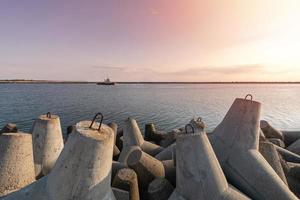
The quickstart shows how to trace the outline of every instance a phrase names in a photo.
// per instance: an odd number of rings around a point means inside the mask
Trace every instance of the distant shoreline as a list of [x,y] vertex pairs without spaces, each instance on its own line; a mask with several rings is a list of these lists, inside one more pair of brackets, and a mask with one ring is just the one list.
[[[167,82],[169,81],[163,82],[145,82],[139,81],[141,82],[127,82],[121,81],[123,82],[114,82],[117,84],[300,84],[300,81],[294,82],[283,82],[279,81],[279,82],[274,81],[266,82],[254,82],[256,81],[244,82],[237,81],[229,82],[203,82]],[[61,81],[43,80],[0,80],[0,84],[95,84],[98,82],[80,81]]]

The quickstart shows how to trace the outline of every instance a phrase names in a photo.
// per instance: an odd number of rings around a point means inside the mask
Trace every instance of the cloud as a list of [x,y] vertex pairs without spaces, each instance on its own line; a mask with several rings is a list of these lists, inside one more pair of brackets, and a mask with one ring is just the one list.
[[158,10],[153,8],[149,8],[149,11],[151,15],[159,15],[159,11]]
[[123,81],[246,81],[244,80],[251,81],[277,80],[281,80],[282,74],[287,73],[281,68],[275,66],[264,64],[246,64],[244,65],[213,66],[204,66],[193,68],[182,68],[182,70],[175,71],[171,71],[172,69],[170,66],[169,71],[162,71],[157,68],[147,68],[140,66],[109,66],[101,65],[99,66],[95,65],[90,68],[91,72],[89,76],[95,80],[100,79],[101,81],[103,76],[109,76],[112,80]]
[[100,66],[95,65],[91,66],[92,69],[101,70],[105,70],[103,71],[108,70],[124,70],[125,68],[126,67],[114,66],[104,66],[106,65]]
[[257,64],[254,64],[250,65],[243,65],[223,66],[206,66],[195,68],[191,68],[178,71],[174,72],[167,72],[167,74],[174,75],[201,75],[209,73],[219,74],[226,75],[237,74],[254,73],[263,72],[265,71],[265,67],[263,65]]

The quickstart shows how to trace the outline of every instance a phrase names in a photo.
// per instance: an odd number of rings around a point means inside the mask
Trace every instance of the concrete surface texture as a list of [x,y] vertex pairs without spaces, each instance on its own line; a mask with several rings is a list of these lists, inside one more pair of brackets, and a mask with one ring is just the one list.
[[300,163],[300,155],[294,153],[278,146],[275,146],[275,147],[277,151],[282,157],[282,158],[288,162]]
[[129,192],[124,190],[112,187],[113,192],[116,199],[117,200],[130,200],[129,197]]
[[280,147],[285,148],[285,143],[280,139],[274,138],[270,138],[267,140],[275,145],[279,146]]
[[284,142],[286,146],[288,146],[297,140],[300,139],[300,131],[282,131],[282,133],[284,137]]
[[33,159],[32,142],[32,138],[31,134],[23,133],[17,132],[19,133],[3,133],[0,137],[0,196],[2,196],[19,189],[35,181],[35,175]]
[[260,200],[261,199],[271,199],[275,200],[290,199],[298,199],[289,189],[259,152],[258,149],[259,133],[260,121],[261,103],[254,101],[245,99],[237,98],[234,102],[223,120],[216,128],[210,136],[210,140],[220,163],[225,174],[230,183],[232,184],[251,198]]
[[6,124],[0,131],[0,134],[5,133],[14,133],[18,132],[18,129],[16,124],[12,123],[10,123]]
[[113,187],[121,189],[127,191],[129,191],[129,199],[132,200],[139,200],[140,198],[139,194],[138,179],[137,175],[134,170],[127,168],[119,170],[113,180],[112,185]]
[[173,148],[177,147],[176,146],[176,143],[174,143],[172,144],[164,149],[164,150],[159,153],[155,156],[155,158],[161,161],[165,160],[169,160],[173,159]]
[[51,171],[55,164],[64,146],[63,138],[62,133],[60,121],[59,117],[57,115],[48,115],[42,115],[35,121],[32,129],[33,149],[34,160],[36,176],[42,175],[40,174],[47,175]]
[[172,193],[174,189],[173,185],[166,179],[164,178],[155,178],[150,184],[148,188],[148,196],[149,200],[165,200],[169,198]]
[[159,145],[165,148],[166,148],[172,144],[175,143],[177,135],[181,134],[181,132],[183,132],[178,129],[174,129],[170,132],[167,132],[167,133],[163,135],[163,139],[160,141]]
[[148,123],[150,124],[145,124],[145,139],[149,141],[154,141],[157,145],[163,138],[163,134],[161,132],[157,131],[154,124],[152,123]]
[[167,179],[175,188],[176,184],[176,169],[175,165],[174,160],[163,160],[165,161],[161,161],[164,167],[165,173],[165,179]]
[[176,146],[176,189],[169,199],[174,200],[180,199],[193,200],[210,199],[214,200],[221,199],[249,199],[246,196],[239,192],[230,188],[227,182],[224,174],[205,132],[200,129],[201,128],[194,124],[195,133],[189,133],[183,134],[177,137]]
[[162,177],[163,178],[165,177],[165,173],[163,164],[161,162],[150,155],[146,153],[139,149],[135,149],[137,150],[132,151],[127,160],[127,165],[131,168],[137,173],[140,192],[142,190],[147,191],[149,184],[156,178]]
[[[300,164],[298,163],[293,163],[287,162],[283,160],[281,160],[281,164],[288,182],[289,187],[299,199],[300,197],[300,172],[299,174]],[[297,170],[295,170],[294,172],[295,167],[299,169]]]
[[99,123],[94,123],[93,127],[89,128],[91,121],[82,121],[76,124],[76,130],[71,134],[65,147],[53,169],[48,176],[46,176],[38,181],[4,198],[4,200],[58,200],[65,200],[69,199],[76,200],[97,200],[101,199],[106,200],[115,200],[111,187],[111,173],[114,135],[112,129],[104,124],[103,123],[99,132],[98,129]]
[[112,161],[112,170],[111,174],[112,180],[113,182],[113,179],[118,172],[118,171],[122,169],[127,168],[127,164],[116,161]]
[[283,140],[284,138],[283,133],[279,130],[276,129],[270,125],[267,121],[263,120],[261,120],[260,123],[260,127],[264,134],[267,138],[277,138]]
[[145,152],[153,156],[154,156],[163,150],[163,148],[157,145],[150,142],[144,140],[139,127],[136,121],[137,120],[131,119],[133,118],[129,118],[125,121],[125,125],[123,129],[123,147],[138,146]]
[[298,154],[296,155],[300,155],[300,139],[297,140],[287,147],[286,149],[292,152]]
[[131,152],[137,149],[142,149],[138,146],[124,146],[119,156],[118,161],[119,162],[127,164],[127,160],[129,155],[131,154]]
[[259,151],[265,159],[270,165],[281,179],[286,185],[288,185],[286,177],[281,164],[280,158],[277,151],[275,147],[272,143],[266,142],[260,142],[259,145]]

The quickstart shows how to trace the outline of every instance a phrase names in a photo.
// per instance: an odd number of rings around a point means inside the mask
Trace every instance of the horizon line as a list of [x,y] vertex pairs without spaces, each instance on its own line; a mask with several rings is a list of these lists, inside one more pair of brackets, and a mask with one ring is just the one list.
[[[116,84],[300,84],[300,81],[115,81]],[[73,81],[53,80],[41,80],[17,79],[2,79],[1,81],[0,79],[0,84],[10,84],[8,83],[17,84],[67,84],[95,84],[100,82],[102,81]]]

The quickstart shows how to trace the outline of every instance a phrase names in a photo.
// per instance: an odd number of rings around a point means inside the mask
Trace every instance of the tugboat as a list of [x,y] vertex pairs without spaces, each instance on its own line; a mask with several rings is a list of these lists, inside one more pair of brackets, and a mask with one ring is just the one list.
[[97,85],[115,85],[115,82],[111,82],[109,78],[107,78],[102,82],[98,82]]

